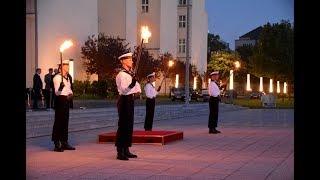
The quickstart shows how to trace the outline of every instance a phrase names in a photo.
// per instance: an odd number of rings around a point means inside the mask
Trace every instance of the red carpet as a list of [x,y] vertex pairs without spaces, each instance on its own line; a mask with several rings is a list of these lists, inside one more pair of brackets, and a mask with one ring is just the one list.
[[[183,139],[183,132],[179,131],[148,131],[138,130],[133,132],[133,143],[144,143],[161,144],[163,145],[169,142],[175,141],[178,140]],[[99,135],[98,140],[99,138],[99,143],[114,142],[115,142],[116,136],[116,132],[112,132],[108,133],[104,133]]]

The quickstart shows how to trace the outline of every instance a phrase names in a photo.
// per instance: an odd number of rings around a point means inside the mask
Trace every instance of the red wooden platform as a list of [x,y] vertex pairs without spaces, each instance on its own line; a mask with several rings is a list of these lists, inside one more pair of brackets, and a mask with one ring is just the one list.
[[[178,140],[183,139],[183,132],[179,131],[146,131],[138,130],[133,132],[133,143],[144,143],[161,144],[163,145],[168,143],[169,142],[175,141]],[[98,138],[99,143],[115,142],[116,136],[116,132],[112,132],[108,133],[104,133],[99,135]]]

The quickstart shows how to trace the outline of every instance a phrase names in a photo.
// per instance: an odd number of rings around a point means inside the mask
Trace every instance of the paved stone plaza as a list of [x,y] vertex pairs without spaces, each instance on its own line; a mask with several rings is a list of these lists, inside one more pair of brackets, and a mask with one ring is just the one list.
[[[220,104],[219,129],[223,132],[219,134],[208,134],[208,104],[191,104],[188,109],[181,105],[162,105],[156,107],[156,115],[154,125],[154,130],[176,130],[184,132],[184,139],[164,145],[134,144],[131,150],[138,155],[138,158],[127,161],[116,160],[116,152],[114,144],[97,144],[97,138],[100,133],[116,131],[117,113],[115,108],[77,109],[72,110],[70,116],[69,135],[70,143],[76,147],[77,151],[53,152],[53,145],[50,140],[54,115],[53,111],[27,112],[27,179],[50,179],[57,180],[66,179],[70,180],[99,179],[194,179],[257,180],[261,179],[274,180],[292,180],[294,172],[294,114],[294,109],[249,109],[231,105]],[[143,130],[144,106],[138,106],[135,110],[135,130]]]

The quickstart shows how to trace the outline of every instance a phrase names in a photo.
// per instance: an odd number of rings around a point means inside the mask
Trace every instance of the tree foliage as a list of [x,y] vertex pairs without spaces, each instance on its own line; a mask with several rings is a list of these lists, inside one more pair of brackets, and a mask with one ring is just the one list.
[[210,61],[210,57],[213,52],[222,51],[230,51],[229,47],[225,44],[221,42],[220,37],[219,35],[215,35],[212,33],[208,33],[208,39],[207,44],[208,42],[207,51],[207,58],[208,62]]
[[118,37],[105,36],[103,33],[99,33],[98,37],[94,36],[96,35],[89,36],[85,43],[81,48],[82,59],[84,60],[84,65],[88,74],[98,74],[99,81],[104,79],[111,78],[115,75],[115,71],[120,65],[118,58],[121,55],[130,51],[128,47],[129,44],[125,42],[125,40]]
[[230,74],[230,70],[235,70],[235,64],[233,64],[237,61],[239,61],[241,65],[241,67],[238,71],[238,73],[233,74],[236,75],[240,77],[239,72],[242,74],[244,74],[240,72],[245,72],[246,67],[243,64],[243,62],[238,54],[234,52],[218,51],[213,53],[212,52],[211,57],[207,68],[208,74],[209,74],[214,71],[218,71],[220,72],[220,76],[222,79],[226,79],[228,78]]
[[[182,83],[186,82],[185,81],[185,71],[186,67],[185,62],[180,60],[176,59],[173,58],[172,54],[168,53],[163,53],[165,54],[160,55],[159,59],[161,59],[161,68],[163,73],[168,72],[167,77],[173,80],[175,80],[176,73],[177,74],[179,74],[179,81]],[[193,77],[198,75],[197,69],[196,69],[195,65],[191,64],[190,63],[189,70],[189,78],[191,83],[193,80],[192,76]],[[171,60],[175,63],[174,64],[168,71],[169,66],[168,65],[170,60]]]
[[[161,66],[162,64],[161,59],[155,59],[148,51],[143,48],[142,49],[138,70],[136,75],[139,80],[146,80],[146,76],[151,73],[154,72],[155,72],[158,77],[161,70]],[[139,48],[136,47],[134,52],[133,57],[134,64],[136,64],[137,59],[139,51]]]
[[293,28],[289,21],[281,21],[281,23],[277,23],[273,24],[268,23],[264,25],[259,39],[257,43],[253,49],[253,54],[249,58],[249,64],[251,68],[251,73],[257,76],[262,76],[276,79],[282,81],[286,81],[293,82],[294,55]]

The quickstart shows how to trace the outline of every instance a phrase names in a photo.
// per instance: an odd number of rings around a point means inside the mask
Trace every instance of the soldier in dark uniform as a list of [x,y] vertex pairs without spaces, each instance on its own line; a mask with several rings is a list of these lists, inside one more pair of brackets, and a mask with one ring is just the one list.
[[119,98],[117,104],[119,119],[115,145],[117,148],[117,159],[122,160],[130,160],[127,158],[137,158],[137,155],[131,153],[128,148],[132,146],[132,141],[134,118],[134,93],[141,93],[140,84],[137,82],[132,70],[133,63],[132,58],[132,53],[126,53],[118,58],[122,65],[121,71],[117,74],[116,79],[117,88],[119,93]]
[[219,72],[217,71],[215,71],[210,74],[211,78],[211,81],[208,87],[208,91],[210,96],[209,101],[209,105],[210,111],[208,125],[210,135],[211,134],[213,134],[222,133],[216,129],[218,121],[218,116],[220,97],[220,84],[218,80],[219,78]]
[[145,131],[152,131],[154,114],[155,106],[155,99],[157,95],[161,88],[161,86],[159,86],[157,90],[155,88],[153,84],[151,83],[155,82],[155,73],[153,72],[147,76],[148,80],[148,81],[144,88],[147,99],[146,100],[146,114],[144,126]]
[[73,93],[71,89],[71,85],[70,80],[67,75],[68,74],[69,66],[69,60],[65,60],[62,64],[62,76],[61,73],[60,73],[54,76],[53,80],[54,84],[54,88],[56,96],[55,107],[55,119],[53,127],[52,136],[52,142],[53,140],[55,146],[54,151],[61,152],[65,150],[75,150],[75,148],[68,144],[68,135],[69,113],[69,102],[71,98],[72,100]]
[[49,73],[45,75],[44,79],[45,81],[45,93],[46,107],[47,109],[52,107],[53,97],[53,69],[51,68],[49,68]]
[[37,109],[39,108],[38,105],[38,101],[42,95],[42,91],[43,85],[41,78],[40,79],[41,70],[42,69],[38,68],[37,67],[36,72],[33,78],[33,88],[34,96],[33,105],[33,109]]

